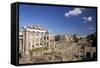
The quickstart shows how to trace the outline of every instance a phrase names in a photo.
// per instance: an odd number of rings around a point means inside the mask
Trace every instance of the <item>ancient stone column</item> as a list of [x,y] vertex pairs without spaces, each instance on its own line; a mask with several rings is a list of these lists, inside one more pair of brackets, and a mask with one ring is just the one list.
[[32,47],[33,43],[32,45],[33,40],[33,36],[31,32],[29,32],[29,41],[30,39],[29,43],[30,41],[30,46],[29,50],[32,50]]
[[34,48],[36,48],[36,32],[34,32]]
[[39,48],[40,46],[40,33],[39,31],[38,38],[39,42],[38,43]]
[[42,31],[42,47],[44,47],[44,33]]
[[21,47],[23,46],[22,43],[22,39],[19,39],[19,53],[22,53],[23,48]]
[[25,54],[26,48],[26,30],[24,28],[23,37],[23,50]]
[[45,40],[44,39],[45,35],[44,34],[46,33],[43,33],[43,48],[45,45]]
[[30,43],[29,38],[29,32],[30,31],[26,30],[26,41],[25,39],[26,43],[25,50],[26,54],[28,54],[29,46],[29,41]]

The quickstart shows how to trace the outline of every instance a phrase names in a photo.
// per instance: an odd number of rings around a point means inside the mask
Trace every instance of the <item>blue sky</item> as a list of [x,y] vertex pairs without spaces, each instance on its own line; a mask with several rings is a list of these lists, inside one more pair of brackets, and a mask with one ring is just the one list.
[[[63,7],[51,6],[47,6],[31,5],[26,5],[22,4],[22,6],[20,3],[19,8],[19,25],[20,27],[23,26],[31,26],[37,24],[38,24],[42,27],[47,29],[50,30],[51,35],[52,34],[74,34],[87,35],[96,31],[96,9],[92,8],[87,8],[71,7]],[[19,29],[22,30],[21,28]]]

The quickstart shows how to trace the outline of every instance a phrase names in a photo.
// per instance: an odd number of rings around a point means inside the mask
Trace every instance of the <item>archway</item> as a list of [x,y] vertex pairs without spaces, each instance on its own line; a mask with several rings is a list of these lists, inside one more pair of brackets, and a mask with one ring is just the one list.
[[97,59],[97,55],[95,51],[92,56],[92,59],[95,60]]
[[91,59],[91,53],[89,52],[86,53],[86,58],[89,59]]

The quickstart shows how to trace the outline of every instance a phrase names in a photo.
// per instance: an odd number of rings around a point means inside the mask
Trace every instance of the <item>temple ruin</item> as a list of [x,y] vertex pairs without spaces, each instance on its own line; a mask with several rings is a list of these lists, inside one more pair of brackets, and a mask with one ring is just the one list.
[[32,27],[26,26],[27,27],[23,27],[23,32],[20,32],[19,35],[19,42],[20,48],[19,49],[20,51],[18,52],[28,53],[28,51],[32,49],[37,48],[48,46],[48,48],[50,48],[50,44],[49,35],[49,31],[43,28],[42,28],[38,25],[33,25]]

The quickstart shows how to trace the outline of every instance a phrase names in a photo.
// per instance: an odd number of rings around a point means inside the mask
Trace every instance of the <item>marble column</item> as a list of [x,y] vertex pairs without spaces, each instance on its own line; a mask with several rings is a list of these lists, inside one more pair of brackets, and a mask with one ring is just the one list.
[[30,50],[32,50],[32,47],[33,43],[32,45],[33,40],[33,36],[31,32],[29,32],[29,38],[30,42],[29,40],[30,44]]
[[38,36],[38,41],[39,39],[38,45],[40,48],[40,32],[37,33],[39,33]]

